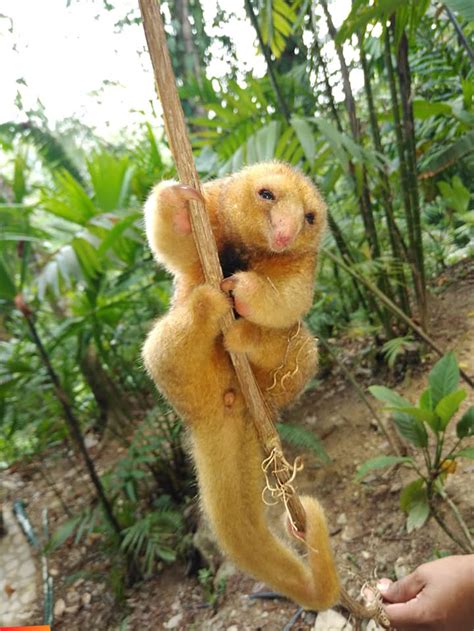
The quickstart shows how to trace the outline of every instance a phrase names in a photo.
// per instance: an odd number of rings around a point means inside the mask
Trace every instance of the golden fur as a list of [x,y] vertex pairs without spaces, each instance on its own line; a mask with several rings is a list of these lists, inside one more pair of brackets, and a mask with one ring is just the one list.
[[187,201],[196,196],[195,190],[170,182],[163,182],[155,188],[145,206],[146,231],[150,246],[157,260],[173,273],[175,280],[174,301],[169,313],[159,320],[149,334],[143,349],[144,363],[156,384],[189,426],[202,503],[222,548],[238,566],[304,607],[319,610],[333,605],[339,597],[339,583],[333,560],[324,513],[316,499],[302,498],[307,514],[307,528],[304,534],[308,555],[307,564],[272,533],[266,521],[262,495],[264,480],[261,468],[263,456],[253,424],[245,405],[226,349],[247,353],[264,396],[271,406],[277,409],[295,399],[317,367],[316,343],[300,320],[311,306],[317,252],[326,219],[325,205],[313,184],[299,172],[284,163],[270,162],[251,166],[236,174],[204,185],[204,196],[223,266],[229,257],[230,274],[221,287],[232,295],[235,310],[241,315],[223,339],[220,329],[220,319],[229,308],[229,298],[222,292],[205,284],[189,223]]

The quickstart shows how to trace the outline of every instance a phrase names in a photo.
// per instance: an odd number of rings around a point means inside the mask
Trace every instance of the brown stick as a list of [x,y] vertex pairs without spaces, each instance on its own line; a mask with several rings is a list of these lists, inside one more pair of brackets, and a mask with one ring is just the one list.
[[[145,34],[154,71],[157,89],[161,101],[166,132],[180,181],[201,191],[200,181],[196,171],[181,104],[177,91],[175,79],[170,59],[158,0],[139,0]],[[231,358],[245,401],[253,419],[258,436],[265,454],[274,458],[274,473],[279,487],[286,491],[286,484],[290,478],[290,469],[284,457],[280,439],[275,427],[275,415],[264,400],[246,355],[241,353],[230,353]],[[214,237],[211,228],[209,218],[203,203],[191,200],[190,205],[192,227],[206,282],[218,288],[223,278]],[[306,532],[306,515],[302,504],[297,494],[289,493],[286,497],[289,515],[298,532]],[[341,589],[341,603],[357,617],[380,619],[378,608],[366,608],[348,596],[346,590]],[[224,333],[233,323],[233,315],[230,310],[221,324]]]

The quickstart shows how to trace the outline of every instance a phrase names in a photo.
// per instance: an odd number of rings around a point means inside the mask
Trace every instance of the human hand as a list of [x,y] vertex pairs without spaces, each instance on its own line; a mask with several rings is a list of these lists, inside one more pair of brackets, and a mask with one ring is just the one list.
[[392,582],[388,579],[381,579],[377,586],[384,600],[384,608],[391,623],[398,631],[474,631],[474,555],[447,557],[421,565],[411,574],[396,582]]

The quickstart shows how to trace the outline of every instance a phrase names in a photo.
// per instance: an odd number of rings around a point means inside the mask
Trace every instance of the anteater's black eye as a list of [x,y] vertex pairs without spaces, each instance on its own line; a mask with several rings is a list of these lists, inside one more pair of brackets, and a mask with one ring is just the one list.
[[270,190],[266,189],[262,189],[258,191],[258,195],[263,199],[268,200],[275,200],[275,196]]
[[308,224],[313,225],[315,220],[315,213],[311,212],[305,214],[305,220],[306,220]]

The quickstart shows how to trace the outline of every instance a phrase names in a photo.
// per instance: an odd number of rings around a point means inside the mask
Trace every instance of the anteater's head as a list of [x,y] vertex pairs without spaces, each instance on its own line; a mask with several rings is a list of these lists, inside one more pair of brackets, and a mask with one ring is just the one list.
[[314,184],[299,171],[287,164],[275,161],[260,163],[246,168],[230,177],[222,189],[220,206],[221,224],[231,240],[237,240],[249,248],[257,248],[276,253],[288,252],[314,252],[319,245],[326,222],[326,206]]

